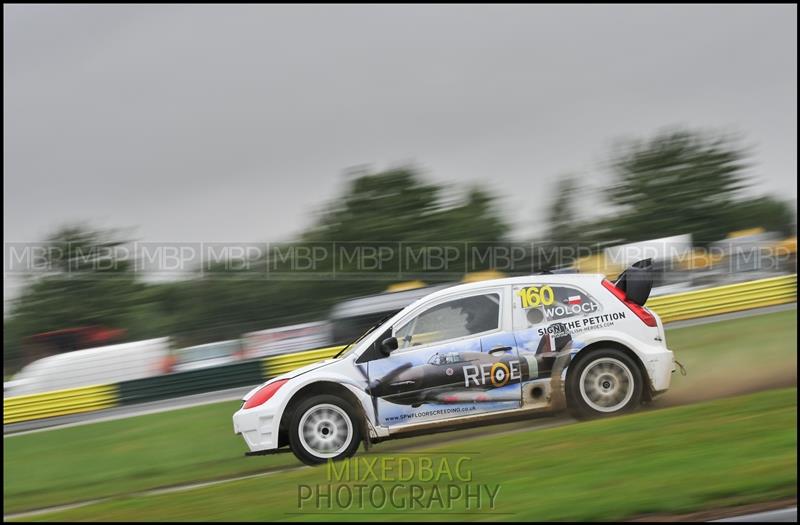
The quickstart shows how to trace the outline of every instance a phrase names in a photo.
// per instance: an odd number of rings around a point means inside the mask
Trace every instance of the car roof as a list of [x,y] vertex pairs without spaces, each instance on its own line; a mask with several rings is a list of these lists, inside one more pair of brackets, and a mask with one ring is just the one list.
[[555,284],[578,284],[589,282],[596,282],[606,277],[601,274],[562,273],[564,274],[535,274],[523,276],[487,280],[450,286],[426,295],[409,304],[406,308],[411,309],[415,308],[421,304],[443,297],[469,292],[509,285],[519,285],[540,283]]
[[432,298],[487,288],[509,285],[531,284],[539,282],[546,282],[548,284],[575,284],[584,283],[588,281],[595,282],[603,278],[603,274],[591,274],[565,273],[563,274],[537,274],[480,281],[476,282],[459,284],[442,289],[425,296],[423,299],[432,299]]
[[355,298],[344,301],[334,306],[330,315],[333,320],[402,309],[435,298],[468,291],[505,285],[528,284],[546,279],[548,283],[558,284],[574,283],[590,281],[596,281],[604,277],[600,274],[560,273],[552,274],[533,274],[523,276],[484,280],[466,283],[448,283],[395,292],[391,292]]

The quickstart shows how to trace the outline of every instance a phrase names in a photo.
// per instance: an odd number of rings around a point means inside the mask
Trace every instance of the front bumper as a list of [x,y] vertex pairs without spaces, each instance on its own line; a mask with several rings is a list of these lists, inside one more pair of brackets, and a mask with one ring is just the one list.
[[263,405],[249,409],[241,409],[233,415],[234,433],[242,435],[248,447],[251,452],[259,452],[278,448],[278,434],[280,422],[278,418],[278,411],[267,402]]

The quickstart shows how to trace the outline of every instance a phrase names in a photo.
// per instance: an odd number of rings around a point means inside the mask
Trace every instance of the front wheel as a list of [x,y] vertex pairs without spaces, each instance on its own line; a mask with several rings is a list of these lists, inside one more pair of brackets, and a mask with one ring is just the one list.
[[289,432],[290,447],[297,458],[307,465],[315,465],[323,463],[330,459],[337,460],[351,457],[356,452],[361,440],[358,421],[355,410],[345,401],[333,395],[317,395],[302,401],[297,405],[292,415]]
[[639,367],[626,353],[616,349],[599,349],[590,351],[584,356],[579,357],[577,362],[571,365],[567,378],[566,392],[569,409],[573,416],[579,419],[585,419],[610,416],[630,411],[638,407],[642,403],[643,379]]

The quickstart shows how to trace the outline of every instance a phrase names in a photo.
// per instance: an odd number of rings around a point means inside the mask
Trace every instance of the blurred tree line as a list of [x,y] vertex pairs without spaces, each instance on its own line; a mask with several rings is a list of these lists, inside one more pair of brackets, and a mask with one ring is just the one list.
[[[188,345],[239,337],[244,332],[327,318],[330,307],[343,299],[383,291],[393,280],[309,278],[294,270],[297,254],[289,249],[337,241],[355,246],[396,241],[433,245],[443,242],[492,242],[506,238],[510,227],[501,218],[494,197],[481,188],[470,188],[462,198],[454,198],[444,186],[426,183],[413,168],[399,168],[378,173],[358,172],[349,175],[344,193],[324,207],[315,223],[295,241],[275,248],[285,248],[286,258],[271,260],[269,253],[247,263],[247,268],[232,268],[220,262],[183,279],[162,283],[146,282],[132,268],[132,261],[123,258],[98,262],[98,257],[114,258],[113,248],[130,243],[116,232],[69,226],[47,238],[58,258],[48,261],[49,274],[30,279],[19,296],[14,299],[4,323],[4,368],[13,369],[23,361],[25,336],[87,324],[126,329],[126,340],[172,335],[176,345]],[[467,269],[467,260],[450,261],[450,270],[461,274]],[[268,264],[272,275],[284,273],[290,278],[266,278],[264,268]],[[355,258],[347,264],[354,267],[359,262]],[[324,273],[332,268],[323,267],[316,269]]]
[[631,140],[620,143],[613,153],[609,163],[613,176],[611,184],[602,191],[602,197],[611,210],[607,215],[580,220],[575,218],[575,197],[580,186],[574,177],[565,177],[558,182],[555,200],[549,218],[551,240],[568,240],[572,242],[615,244],[640,241],[690,233],[695,245],[702,246],[724,238],[730,232],[747,228],[758,227],[788,235],[795,224],[794,212],[788,202],[766,195],[748,196],[746,190],[754,186],[753,175],[748,172],[751,152],[734,137],[710,134],[681,129],[663,131],[648,140]]
[[[268,279],[248,273],[268,265],[271,271],[292,273],[294,254],[275,261],[268,254],[249,262],[247,271],[216,264],[185,279],[159,283],[146,281],[131,269],[132,261],[115,255],[114,249],[130,242],[117,232],[96,230],[86,227],[66,227],[54,233],[47,242],[62,249],[55,250],[48,275],[30,277],[4,319],[4,368],[7,374],[24,362],[24,339],[32,334],[85,325],[125,328],[127,340],[171,335],[179,346],[239,337],[244,332],[326,318],[331,306],[344,299],[383,291],[391,281],[365,278],[339,279]],[[729,138],[680,130],[660,133],[646,141],[628,141],[614,152],[610,165],[614,179],[601,195],[612,211],[604,216],[581,212],[576,197],[582,187],[574,177],[560,177],[547,212],[547,237],[534,244],[545,246],[588,243],[597,246],[691,233],[699,245],[721,239],[730,231],[757,226],[788,233],[795,219],[787,203],[769,196],[745,197],[741,191],[748,187],[748,151]],[[343,194],[323,207],[314,224],[286,248],[335,242],[366,246],[399,241],[413,245],[474,242],[501,243],[509,240],[510,231],[494,195],[476,186],[456,198],[452,189],[425,181],[417,170],[408,167],[373,173],[363,170],[350,173]],[[450,272],[489,269],[489,259],[480,267],[461,259],[449,263]],[[547,270],[552,261],[539,262],[531,252],[522,267]]]

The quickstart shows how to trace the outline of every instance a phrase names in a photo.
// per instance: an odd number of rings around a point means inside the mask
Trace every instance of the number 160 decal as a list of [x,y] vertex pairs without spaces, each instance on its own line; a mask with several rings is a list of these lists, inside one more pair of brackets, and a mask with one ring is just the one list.
[[546,306],[551,305],[554,301],[554,294],[551,286],[546,285],[541,287],[531,286],[517,291],[516,293],[521,299],[521,304],[522,308],[529,308],[536,307],[541,305]]

